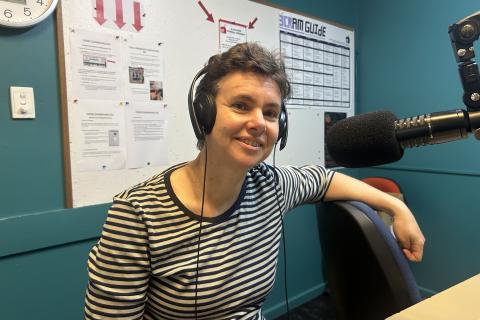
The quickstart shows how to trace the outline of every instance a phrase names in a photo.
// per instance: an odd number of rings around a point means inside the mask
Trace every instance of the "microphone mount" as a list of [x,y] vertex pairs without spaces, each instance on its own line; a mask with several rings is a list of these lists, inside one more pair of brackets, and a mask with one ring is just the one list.
[[464,92],[463,97],[463,101],[469,111],[480,111],[480,75],[477,63],[475,61],[474,41],[478,40],[480,33],[480,11],[468,16],[449,26],[448,31],[450,36],[451,42],[458,68]]

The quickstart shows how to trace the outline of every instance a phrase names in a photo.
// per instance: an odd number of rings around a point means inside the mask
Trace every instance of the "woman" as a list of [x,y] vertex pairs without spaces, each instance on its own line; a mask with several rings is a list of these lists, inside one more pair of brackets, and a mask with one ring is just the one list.
[[201,78],[191,109],[200,152],[194,160],[174,166],[115,197],[98,244],[91,251],[88,264],[90,279],[86,297],[85,317],[89,319],[263,319],[261,306],[274,283],[283,216],[289,210],[304,203],[342,199],[363,201],[373,207],[390,213],[394,218],[394,230],[408,259],[418,262],[422,258],[424,238],[412,214],[403,202],[348,176],[317,166],[295,167],[273,167],[264,163],[279,139],[285,139],[284,102],[290,93],[290,86],[281,60],[257,44],[247,43],[235,46],[225,53],[213,56],[200,74]]

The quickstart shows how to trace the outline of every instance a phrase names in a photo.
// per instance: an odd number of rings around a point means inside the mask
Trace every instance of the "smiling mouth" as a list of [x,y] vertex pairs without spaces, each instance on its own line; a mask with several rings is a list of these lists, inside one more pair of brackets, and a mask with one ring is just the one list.
[[263,145],[259,143],[253,140],[252,140],[245,138],[239,138],[238,140],[250,146],[255,147],[257,148],[262,146]]

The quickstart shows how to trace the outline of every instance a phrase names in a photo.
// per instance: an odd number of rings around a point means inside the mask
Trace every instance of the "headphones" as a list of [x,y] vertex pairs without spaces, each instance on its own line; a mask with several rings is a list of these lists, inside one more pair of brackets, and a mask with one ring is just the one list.
[[[196,74],[191,84],[188,96],[188,105],[190,117],[195,134],[198,140],[204,140],[206,135],[210,133],[214,125],[216,116],[215,97],[210,94],[200,91],[195,92],[195,85],[199,78],[203,76],[207,73],[206,67],[204,67]],[[281,111],[279,117],[279,132],[277,142],[280,141],[280,150],[282,150],[286,145],[288,134],[288,118],[285,104],[282,100]]]

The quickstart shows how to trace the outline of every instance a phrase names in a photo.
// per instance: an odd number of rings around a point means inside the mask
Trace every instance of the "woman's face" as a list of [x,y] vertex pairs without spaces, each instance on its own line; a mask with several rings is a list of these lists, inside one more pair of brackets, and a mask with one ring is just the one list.
[[237,166],[247,170],[267,158],[277,140],[279,128],[278,120],[281,109],[281,96],[279,88],[275,81],[265,76],[250,72],[242,72],[238,71],[228,74],[220,80],[216,98],[216,118],[214,126],[210,134],[206,136],[209,153],[224,159],[224,163]]

